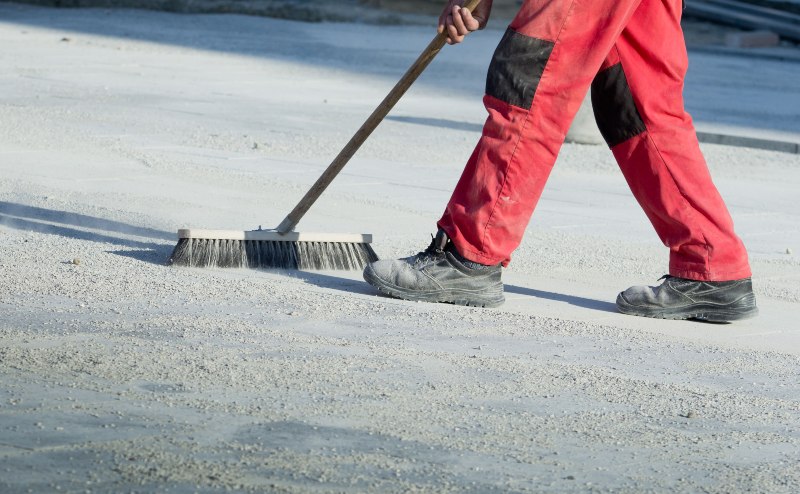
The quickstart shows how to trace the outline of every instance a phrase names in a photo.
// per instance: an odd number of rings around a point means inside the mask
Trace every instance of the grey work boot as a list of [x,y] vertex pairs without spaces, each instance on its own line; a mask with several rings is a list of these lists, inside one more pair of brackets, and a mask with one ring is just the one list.
[[616,301],[617,309],[624,314],[666,319],[696,319],[714,322],[727,322],[754,317],[758,312],[750,278],[730,281],[714,282],[692,280],[668,276],[661,277],[665,281],[658,287],[634,286],[619,294]]
[[461,305],[483,307],[496,307],[504,302],[501,265],[486,266],[471,262],[463,258],[454,248],[445,233],[440,230],[427,249],[413,256],[397,260],[381,260],[366,265],[363,275],[366,281],[384,293],[394,297],[415,301],[438,302],[447,302]]

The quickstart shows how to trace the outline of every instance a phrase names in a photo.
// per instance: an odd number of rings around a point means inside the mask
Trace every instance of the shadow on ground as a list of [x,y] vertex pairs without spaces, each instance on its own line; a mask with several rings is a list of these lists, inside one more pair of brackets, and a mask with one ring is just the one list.
[[[325,5],[298,5],[267,10],[263,13],[245,10],[198,10],[181,13],[179,9],[172,9],[133,1],[116,6],[145,8],[150,10],[112,10],[18,6],[6,5],[0,15],[2,23],[26,25],[75,34],[80,33],[178,46],[254,57],[276,59],[373,74],[401,74],[403,66],[411,63],[419,53],[387,48],[392,46],[392,30],[401,25],[408,29],[395,14],[390,14],[381,27],[357,22],[366,20],[362,14],[341,15],[333,20],[356,22],[348,35],[359,37],[358,31],[363,29],[363,40],[374,38],[377,33],[384,33],[372,46],[333,39],[323,34],[328,28],[318,22],[279,22],[264,17],[313,21],[332,20],[314,15],[323,12]],[[419,52],[423,49],[435,34],[435,16],[419,27]],[[332,11],[346,12],[358,7],[355,0],[342,0],[347,6],[331,2],[327,8]],[[363,10],[386,16],[381,10],[364,6]],[[287,5],[294,2],[279,2]]]
[[173,246],[167,245],[154,245],[154,247],[152,248],[140,250],[120,250],[108,251],[108,253],[130,258],[139,261],[163,266],[168,265],[171,254],[173,250]]
[[[363,281],[316,272],[293,271],[290,275],[318,287],[365,295],[373,295],[391,298],[381,293],[376,289]],[[605,312],[617,312],[616,305],[610,302],[563,294],[506,284],[503,289],[508,293],[561,302],[583,308]]]
[[504,285],[505,292],[528,296],[560,302],[568,303],[568,304],[588,309],[606,312],[617,312],[616,305],[610,302],[563,294],[512,285]]
[[399,122],[413,124],[429,126],[478,133],[482,131],[483,125],[474,123],[438,118],[415,117],[405,116],[390,116],[385,119]]
[[157,264],[165,264],[171,251],[171,247],[161,242],[134,239],[125,237],[140,237],[146,239],[163,241],[167,240],[175,241],[175,234],[155,229],[137,226],[117,221],[81,214],[26,205],[4,201],[0,201],[0,226],[20,230],[59,236],[80,240],[85,240],[111,244],[139,250],[127,250],[109,251],[111,253]]
[[337,290],[349,293],[354,293],[364,295],[378,295],[378,291],[362,280],[346,278],[320,272],[298,271],[285,271],[289,276],[300,279],[309,284],[323,288]]

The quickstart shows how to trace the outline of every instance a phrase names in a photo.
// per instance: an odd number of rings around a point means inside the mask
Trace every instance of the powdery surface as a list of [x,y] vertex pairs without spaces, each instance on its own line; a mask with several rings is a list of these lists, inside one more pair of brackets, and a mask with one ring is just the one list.
[[[411,303],[379,296],[355,274],[178,269],[164,266],[180,226],[239,229],[276,226],[429,40],[430,30],[339,24],[314,25],[234,16],[183,16],[137,11],[54,10],[3,4],[0,12],[0,246],[0,490],[4,492],[182,492],[240,490],[259,492],[799,492],[800,416],[797,313],[800,300],[796,191],[800,181],[800,156],[715,146],[703,148],[751,253],[762,316],[733,326],[649,320],[616,315],[612,303],[619,288],[656,279],[665,269],[666,254],[630,195],[606,148],[566,145],[523,245],[505,275],[508,303],[496,311]],[[369,231],[381,256],[406,255],[422,249],[480,130],[482,76],[499,32],[489,30],[464,46],[445,51],[299,226],[304,231]],[[716,121],[734,125],[749,111],[749,125],[769,130],[773,111],[780,132],[800,131],[776,82],[761,87],[743,80],[742,102],[728,113],[715,107],[713,73],[736,72],[742,60],[701,55],[698,73],[687,84],[687,99],[712,105]],[[783,74],[785,85],[798,80],[798,65],[749,60],[760,71]]]

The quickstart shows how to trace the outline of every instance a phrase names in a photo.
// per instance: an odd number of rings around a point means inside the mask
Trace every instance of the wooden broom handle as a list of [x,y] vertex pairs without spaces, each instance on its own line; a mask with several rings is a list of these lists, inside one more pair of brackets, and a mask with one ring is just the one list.
[[[363,124],[301,200],[276,229],[280,233],[286,233],[292,230],[361,146],[420,75],[444,46],[447,35],[443,33],[438,33],[384,99]],[[481,0],[467,0],[463,7],[472,12]]]

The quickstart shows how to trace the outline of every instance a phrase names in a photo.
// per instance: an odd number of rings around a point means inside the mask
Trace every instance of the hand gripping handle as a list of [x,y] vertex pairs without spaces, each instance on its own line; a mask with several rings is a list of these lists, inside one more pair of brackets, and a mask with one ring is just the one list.
[[[362,125],[301,200],[276,229],[280,233],[286,233],[292,230],[375,129],[439,52],[445,44],[447,35],[443,33],[438,33],[384,99]],[[463,7],[472,12],[481,0],[468,0]]]

